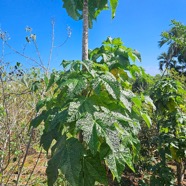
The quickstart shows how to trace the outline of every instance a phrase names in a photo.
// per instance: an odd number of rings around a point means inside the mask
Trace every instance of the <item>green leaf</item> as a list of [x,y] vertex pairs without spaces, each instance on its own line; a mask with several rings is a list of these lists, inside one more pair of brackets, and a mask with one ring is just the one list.
[[110,0],[111,7],[112,11],[112,18],[116,17],[115,16],[116,8],[118,4],[118,0]]
[[136,60],[136,54],[135,56],[131,50],[130,52],[129,50],[128,55],[133,62],[137,61]]
[[108,166],[112,173],[113,177],[117,179],[119,182],[121,178],[121,176],[123,173],[125,166],[126,163],[128,167],[133,171],[134,171],[134,169],[132,161],[132,155],[129,149],[122,147],[116,152],[112,152],[106,159],[106,162]]
[[[84,171],[85,185],[90,186],[92,186],[87,183],[89,183],[89,179],[92,180],[97,181],[102,184],[107,185],[108,185],[108,183],[106,175],[106,170],[103,164],[102,165],[100,158],[99,160],[99,156],[89,157],[90,156],[86,157],[85,156],[84,163]],[[91,185],[94,186],[94,184]]]
[[106,142],[112,151],[117,151],[120,145],[120,141],[117,130],[112,130],[113,124],[115,120],[114,116],[110,113],[105,110],[105,112],[95,112],[94,115],[94,120],[92,115],[88,114],[83,118],[79,119],[76,123],[77,127],[83,131],[84,141],[88,144],[91,151],[91,152],[95,154],[97,150],[99,141],[98,142],[98,137],[102,137]]
[[106,45],[110,44],[108,45],[112,44],[112,39],[113,41],[112,37],[107,37],[107,39],[101,43]]
[[44,76],[44,81],[46,86],[48,86],[49,80],[49,79],[45,73]]
[[[95,109],[93,101],[91,98],[86,98],[82,96],[78,96],[80,97],[73,102],[70,102],[68,109],[68,118],[67,122],[77,121],[78,119],[80,122],[80,118],[84,120],[86,117],[90,117],[86,114],[94,115],[92,114],[96,111],[96,107]],[[86,124],[89,120],[85,121]],[[92,121],[91,119],[90,121]]]
[[81,107],[82,101],[81,102],[79,101],[75,102],[70,102],[68,109],[68,118],[67,122],[71,122],[76,121],[80,118],[81,114],[79,110],[80,105]]
[[140,98],[138,97],[134,97],[133,96],[132,101],[139,109],[141,109],[142,103]]
[[148,96],[143,97],[145,98],[145,103],[146,103],[152,106],[153,110],[155,111],[156,110],[156,106],[154,105],[153,100]]
[[141,114],[141,115],[144,120],[149,128],[150,128],[151,124],[152,124],[151,121],[150,117],[146,114],[144,113]]
[[100,159],[102,160],[107,156],[108,156],[110,152],[110,148],[108,144],[106,142],[102,142],[104,143],[101,143],[100,150]]
[[83,6],[82,8],[82,4],[83,4],[81,0],[62,0],[63,2],[63,8],[64,8],[66,9],[69,16],[70,16],[75,20],[80,20],[78,19],[82,18],[82,16],[79,11],[78,8],[81,8],[82,11]]
[[31,91],[36,92],[38,89],[39,91],[40,85],[41,82],[40,81],[36,81],[32,83],[31,87]]
[[99,77],[104,85],[107,91],[114,99],[118,99],[120,96],[120,88],[118,83],[116,79],[111,73],[107,72],[107,73]]
[[37,113],[45,104],[45,100],[39,100],[37,103],[36,108]]
[[63,60],[61,64],[65,70],[66,68],[67,67],[71,64],[72,64],[72,61],[67,60]]
[[138,75],[139,74],[140,76],[141,70],[138,66],[134,65],[132,65],[129,67],[129,71],[131,75],[131,76],[135,78],[137,74]]
[[52,158],[49,160],[47,170],[46,169],[48,180],[48,184],[49,186],[53,186],[58,176],[58,169],[60,169],[69,183],[73,186],[78,186],[80,173],[81,169],[81,160],[83,153],[83,149],[82,145],[78,140],[74,138],[66,139],[66,137],[62,136],[56,148]]
[[109,71],[109,69],[107,65],[105,64],[94,63],[93,65],[94,67],[98,67],[103,71]]
[[106,159],[106,163],[111,172],[113,176],[113,178],[115,178],[119,181],[120,181],[122,173],[123,173],[125,166],[125,162],[123,158],[122,153],[118,152],[119,153],[111,153]]
[[137,60],[141,62],[141,55],[140,54],[137,50],[133,50],[133,54]]
[[121,39],[122,38],[115,38],[112,40],[112,44],[118,46],[124,45],[123,44],[123,43]]
[[36,117],[31,121],[30,125],[34,127],[35,128],[44,120],[48,117],[49,113],[49,111],[43,110],[41,114]]
[[107,1],[108,0],[96,0],[97,5],[98,9],[104,9],[106,7]]
[[68,117],[68,112],[66,108],[64,111],[63,109],[63,111],[56,114],[55,115],[53,119],[49,122],[47,129],[47,131],[53,130],[58,124],[62,124],[59,126],[62,127],[62,126],[66,121]]
[[77,95],[80,95],[85,88],[86,90],[87,80],[78,74],[77,73],[76,78],[67,77],[69,78],[67,79],[66,79],[60,83],[59,84],[60,88],[68,87],[66,88],[68,88],[67,91],[69,92],[67,92],[69,97],[73,97]]
[[132,105],[130,99],[131,101],[131,96],[134,94],[130,91],[126,91],[128,90],[124,91],[123,89],[120,93],[120,100],[126,109],[130,112],[131,112],[131,109]]
[[96,126],[94,123],[91,136],[89,142],[89,147],[93,155],[95,155],[97,152],[99,144],[98,136]]
[[[104,138],[104,139],[110,148],[113,152],[118,151],[120,144],[120,140],[118,134],[119,133],[115,130],[112,130],[108,128],[110,127],[106,125],[109,125],[107,124],[108,123],[104,124],[104,121],[99,120],[98,122],[97,120],[97,127],[100,132],[100,133]],[[111,122],[112,124],[112,121]]]
[[50,77],[48,84],[46,92],[47,91],[48,91],[53,84],[54,84],[56,76],[55,72],[53,72],[50,76]]
[[44,150],[48,152],[49,149],[52,143],[53,139],[58,139],[59,135],[60,137],[60,132],[55,129],[54,130],[50,130],[52,131],[46,132],[45,129],[41,137],[40,141],[40,145],[42,145],[44,149]]

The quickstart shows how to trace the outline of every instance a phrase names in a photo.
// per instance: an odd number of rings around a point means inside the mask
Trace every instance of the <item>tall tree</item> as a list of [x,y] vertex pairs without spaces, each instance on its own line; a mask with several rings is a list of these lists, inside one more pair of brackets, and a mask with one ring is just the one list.
[[[83,19],[83,25],[82,44],[82,61],[87,61],[88,59],[88,29],[93,27],[93,20],[96,20],[101,11],[104,10],[108,9],[108,2],[110,2],[111,9],[112,13],[112,18],[116,17],[115,16],[115,13],[118,2],[118,0],[62,0],[63,2],[63,9],[64,7],[67,11],[68,15],[72,17],[75,20],[79,20]],[[81,131],[79,134],[79,140],[82,141],[83,141],[83,136]]]
[[93,27],[93,21],[96,20],[101,11],[104,10],[108,9],[108,3],[109,3],[111,8],[112,14],[112,18],[114,18],[117,5],[118,5],[118,0],[62,0],[63,2],[63,8],[65,8],[69,16],[70,16],[75,20],[79,20],[83,19],[83,29],[82,48],[82,60],[88,60],[88,29]]
[[[164,61],[168,66],[165,65],[166,68],[171,66],[168,65],[172,65],[172,63],[173,61],[175,65],[174,67],[172,66],[174,68],[179,72],[185,74],[186,74],[186,26],[181,23],[174,20],[172,20],[172,25],[171,23],[172,28],[168,31],[164,32],[163,31],[161,35],[161,39],[159,42],[159,46],[161,47],[165,45],[166,44],[168,45],[168,49],[166,55],[166,59],[168,62],[168,63]],[[163,56],[165,57],[165,53],[159,57],[160,59],[161,60]],[[160,62],[160,70],[161,68],[162,62],[161,64]],[[175,64],[175,60],[177,61]]]

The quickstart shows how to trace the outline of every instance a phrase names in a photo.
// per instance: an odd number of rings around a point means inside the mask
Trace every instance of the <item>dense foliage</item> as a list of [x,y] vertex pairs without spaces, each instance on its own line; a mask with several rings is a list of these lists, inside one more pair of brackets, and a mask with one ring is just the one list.
[[[107,185],[106,165],[109,168],[114,178],[119,181],[126,165],[134,171],[133,162],[135,157],[138,153],[139,147],[139,143],[137,136],[140,126],[140,121],[144,120],[150,128],[151,120],[143,108],[142,110],[142,104],[153,106],[151,98],[143,96],[136,96],[129,88],[130,83],[128,81],[129,77],[128,72],[135,77],[135,73],[142,73],[141,69],[135,65],[131,65],[129,59],[136,60],[140,56],[137,52],[124,46],[122,42],[119,38],[114,39],[108,38],[101,47],[90,52],[90,61],[85,62],[79,61],[63,61],[63,66],[66,70],[65,72],[53,73],[48,82],[48,90],[53,86],[56,87],[52,96],[38,102],[37,109],[42,111],[32,122],[32,126],[37,127],[43,120],[45,128],[41,140],[41,144],[47,152],[51,147],[51,158],[48,164],[47,172],[49,185],[53,185],[57,178],[59,168],[68,181],[73,185],[94,185],[96,180],[101,183]],[[77,134],[81,129],[83,132],[83,144],[77,140]],[[82,70],[82,66],[86,67],[86,71]],[[56,143],[52,143],[54,139]]]
[[[8,184],[23,185],[70,185],[75,186],[114,185],[123,185],[122,179],[129,173],[138,178],[138,185],[161,185],[168,186],[175,185],[182,186],[186,167],[186,102],[185,51],[186,26],[176,21],[172,21],[172,27],[170,31],[162,33],[159,45],[169,44],[168,52],[159,55],[160,69],[164,72],[154,77],[146,74],[144,70],[136,65],[134,61],[141,61],[141,56],[137,51],[125,46],[120,38],[113,38],[109,37],[103,42],[101,47],[88,51],[88,23],[91,29],[92,24],[102,10],[108,9],[109,4],[114,18],[118,0],[91,0],[62,0],[63,6],[71,17],[76,20],[89,18],[85,23],[85,40],[83,39],[87,55],[83,55],[82,60],[62,61],[62,70],[49,72],[49,63],[47,68],[43,65],[36,41],[36,35],[31,33],[31,27],[26,28],[30,35],[26,37],[27,44],[33,42],[40,62],[17,51],[8,44],[5,32],[0,30],[0,37],[3,47],[7,46],[16,53],[37,64],[42,69],[32,68],[27,71],[21,68],[21,64],[17,62],[11,69],[4,59],[4,50],[0,59],[0,132],[1,136],[0,147],[0,185]],[[34,171],[43,153],[42,148],[47,153],[44,159],[49,161],[46,168],[47,179],[40,181],[39,174],[33,175]],[[39,154],[31,172],[25,164],[26,160],[32,154]],[[29,175],[25,179],[25,174]]]
[[[178,183],[181,184],[182,177],[184,174],[185,169],[184,168],[185,161],[186,137],[185,138],[186,130],[186,110],[184,105],[186,97],[186,92],[183,88],[183,86],[180,82],[176,81],[169,77],[163,79],[154,86],[152,97],[157,108],[157,112],[156,114],[157,118],[158,138],[158,149],[161,160],[161,167],[162,166],[166,167],[169,160],[174,160],[177,165],[177,175]],[[157,179],[160,181],[157,183],[162,184],[173,185],[169,176],[167,175],[171,174],[171,170],[170,173],[166,174],[168,183],[167,183],[165,178],[161,179]],[[160,166],[158,171],[162,171]]]

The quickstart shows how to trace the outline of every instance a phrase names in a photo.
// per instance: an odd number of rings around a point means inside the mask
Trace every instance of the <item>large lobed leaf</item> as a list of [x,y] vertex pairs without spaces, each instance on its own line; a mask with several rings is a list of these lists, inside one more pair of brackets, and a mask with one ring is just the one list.
[[62,0],[63,2],[63,8],[65,8],[69,16],[71,16],[73,19],[78,20],[81,18],[82,18],[82,16],[79,11],[83,9],[82,2],[82,0]]
[[48,180],[48,184],[49,186],[53,186],[58,176],[58,173],[59,169],[60,169],[69,183],[73,186],[78,186],[79,184],[79,177],[82,165],[81,164],[81,160],[83,153],[83,147],[81,143],[76,139],[74,138],[66,139],[65,135],[64,137],[63,135],[59,141],[58,140],[55,150],[54,148],[55,152],[53,153],[53,157],[49,160],[47,170],[46,169]]
[[[83,15],[83,0],[62,0],[63,4],[63,8],[65,8],[69,16],[73,18],[75,20],[79,20],[83,18],[82,13]],[[93,22],[94,19],[95,21],[98,15],[99,15],[102,10],[104,10],[108,9],[108,0],[90,0],[88,1],[89,17],[89,28],[92,28]],[[115,16],[116,9],[118,4],[118,0],[110,0],[111,9],[112,13],[112,18],[116,17]]]
[[97,181],[102,184],[107,185],[108,185],[108,183],[106,175],[106,170],[103,164],[103,162],[102,164],[100,158],[97,154],[97,156],[93,156],[90,154],[86,155],[83,162],[84,166],[84,185],[90,186],[94,186],[95,185],[95,181]]
[[134,171],[134,170],[132,159],[131,152],[128,148],[125,148],[121,146],[119,150],[117,152],[113,152],[106,158],[106,162],[108,166],[112,173],[114,179],[115,177],[119,182],[121,178],[121,176],[125,167],[125,164],[127,164],[127,165],[130,169]]

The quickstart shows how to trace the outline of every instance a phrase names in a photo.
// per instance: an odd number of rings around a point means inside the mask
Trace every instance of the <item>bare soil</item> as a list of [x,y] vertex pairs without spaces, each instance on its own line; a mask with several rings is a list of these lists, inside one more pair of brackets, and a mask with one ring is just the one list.
[[[27,156],[20,178],[20,181],[18,185],[19,186],[46,186],[46,175],[45,170],[46,172],[47,163],[48,159],[47,159],[45,154],[43,153],[40,154],[40,156],[36,151],[31,153]],[[143,175],[139,174],[130,173],[126,172],[122,177],[121,182],[120,184],[113,182],[109,185],[112,186],[138,186],[138,182],[143,179]],[[15,169],[9,180],[7,184],[1,185],[0,186],[14,186],[16,182],[18,174],[18,171]],[[175,171],[176,171],[176,166],[173,164],[168,165]],[[185,178],[183,184],[183,186],[186,186],[186,172],[185,174]],[[10,166],[13,167],[16,162],[10,164]],[[39,160],[38,157],[38,155],[39,156]],[[8,174],[8,169],[7,172]],[[37,166],[36,164],[37,162]]]

